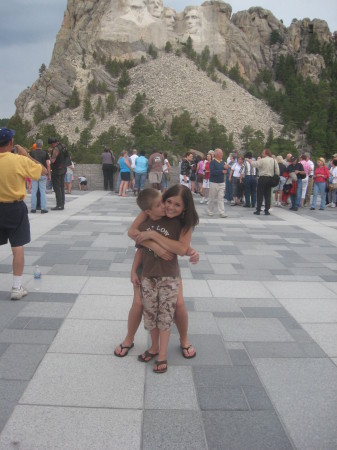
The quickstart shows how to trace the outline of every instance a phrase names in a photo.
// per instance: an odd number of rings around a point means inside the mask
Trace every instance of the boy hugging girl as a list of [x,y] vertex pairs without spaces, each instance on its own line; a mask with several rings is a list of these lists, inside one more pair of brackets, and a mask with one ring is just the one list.
[[[138,227],[140,232],[136,241],[138,249],[136,253],[131,272],[131,280],[137,280],[137,269],[142,265],[140,284],[143,308],[144,328],[150,331],[152,344],[150,349],[138,357],[139,361],[146,362],[157,356],[153,371],[157,373],[163,373],[167,371],[167,360],[166,356],[170,333],[174,321],[179,288],[180,274],[177,255],[167,251],[165,255],[158,256],[156,252],[147,247],[150,238],[160,244],[161,236],[178,242],[183,228],[182,218],[186,212],[186,206],[182,200],[181,194],[170,199],[177,199],[176,208],[173,204],[167,218],[160,192],[154,189],[146,189],[141,191],[137,199],[137,204],[147,216],[146,220]],[[191,198],[190,208],[194,208],[193,198]],[[182,255],[186,253],[188,248],[184,248]],[[155,352],[159,347],[159,353]],[[188,233],[190,240],[191,232]],[[189,247],[189,240],[186,246]]]

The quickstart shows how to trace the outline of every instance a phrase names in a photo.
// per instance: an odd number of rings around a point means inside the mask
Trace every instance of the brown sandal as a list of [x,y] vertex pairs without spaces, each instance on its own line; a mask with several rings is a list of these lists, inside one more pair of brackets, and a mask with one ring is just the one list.
[[[161,361],[155,360],[155,364],[157,367],[157,369],[153,368],[153,372],[155,373],[162,374],[160,373],[164,373],[166,372],[168,367],[167,368],[167,360],[163,360]],[[158,369],[158,366],[162,366],[160,365],[165,365],[166,367],[163,369]]]
[[124,357],[128,355],[129,350],[133,348],[134,347],[134,343],[131,344],[131,346],[123,346],[123,343],[121,343],[120,345],[120,349],[121,353],[124,349],[128,349],[127,350],[125,354],[119,354],[115,352],[117,351],[114,351],[114,355],[118,357]]
[[156,354],[150,353],[147,349],[143,354],[139,355],[138,356],[138,361],[146,363],[150,361],[159,354],[157,352]]
[[[189,347],[182,347],[181,345],[182,355],[185,359],[191,359],[195,357],[196,356],[196,352],[194,348],[194,354],[192,355],[189,354],[189,350],[194,347],[191,345],[187,346]],[[188,354],[188,355],[187,357],[184,352],[185,350]]]

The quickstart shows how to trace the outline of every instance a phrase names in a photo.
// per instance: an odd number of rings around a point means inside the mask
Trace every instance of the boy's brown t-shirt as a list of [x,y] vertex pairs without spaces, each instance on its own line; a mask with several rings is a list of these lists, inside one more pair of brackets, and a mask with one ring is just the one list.
[[[177,255],[174,255],[173,261],[166,261],[156,255],[152,250],[142,247],[142,263],[143,267],[142,276],[147,278],[156,277],[179,277],[179,269]],[[169,239],[178,240],[180,235],[181,229],[182,228],[180,219],[176,218],[171,218],[163,217],[155,221],[149,218],[141,224],[140,231],[153,230],[160,233]]]

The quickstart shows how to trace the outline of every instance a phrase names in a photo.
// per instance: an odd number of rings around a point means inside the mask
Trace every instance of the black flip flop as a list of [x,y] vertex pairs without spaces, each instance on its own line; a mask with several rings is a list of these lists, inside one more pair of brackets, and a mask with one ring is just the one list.
[[[147,363],[152,360],[152,359],[158,355],[158,353],[155,354],[151,353],[147,350],[143,353],[145,354],[138,355],[138,361],[142,362]],[[150,359],[147,359],[148,358]]]
[[118,357],[124,357],[128,355],[129,350],[133,348],[134,347],[134,343],[133,342],[131,346],[123,346],[122,342],[120,345],[121,352],[122,351],[125,349],[127,349],[127,352],[124,354],[119,354],[115,352],[117,351],[114,351],[114,355]]
[[167,360],[163,360],[161,361],[155,360],[155,365],[157,365],[157,367],[161,365],[165,365],[164,364],[167,366],[163,369],[159,369],[157,368],[158,369],[153,368],[153,372],[158,374],[165,373],[167,370],[168,369],[167,364]]
[[186,359],[191,359],[195,357],[196,355],[196,350],[194,354],[195,355],[190,355],[186,356],[184,353],[184,350],[188,352],[191,347],[192,347],[194,346],[190,345],[187,347],[182,347],[181,345],[182,356]]

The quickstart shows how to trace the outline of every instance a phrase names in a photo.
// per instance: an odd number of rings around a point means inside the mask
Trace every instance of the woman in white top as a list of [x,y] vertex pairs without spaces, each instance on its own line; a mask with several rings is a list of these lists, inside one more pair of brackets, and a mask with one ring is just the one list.
[[163,195],[168,189],[168,183],[170,176],[169,171],[171,170],[171,166],[167,158],[167,153],[165,153],[163,154],[164,158],[164,163],[162,167],[162,171],[163,173],[161,183],[161,191]]
[[231,169],[231,171],[229,177],[229,181],[230,183],[232,179],[233,201],[231,205],[232,206],[240,205],[239,204],[239,202],[242,195],[243,187],[243,169],[244,167],[243,162],[243,157],[239,155],[237,162],[234,163]]

